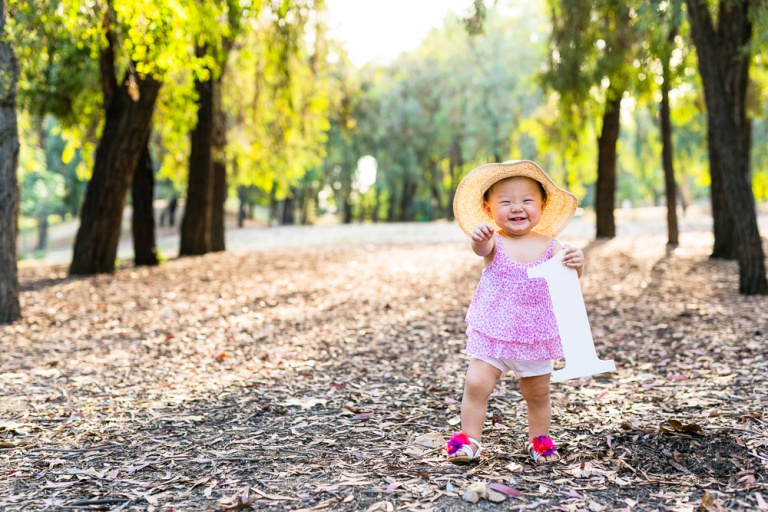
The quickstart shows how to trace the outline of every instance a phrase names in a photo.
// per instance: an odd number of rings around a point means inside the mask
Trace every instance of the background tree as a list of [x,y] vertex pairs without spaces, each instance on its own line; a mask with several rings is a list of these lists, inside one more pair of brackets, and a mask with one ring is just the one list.
[[65,11],[58,9],[59,2],[51,2],[38,5],[28,2],[12,2],[13,36],[21,63],[19,81],[19,107],[21,114],[21,134],[25,142],[21,150],[22,216],[31,215],[36,219],[38,233],[37,252],[46,250],[49,218],[55,212],[61,220],[76,216],[81,206],[87,169],[99,120],[95,89],[97,75],[88,48],[75,44],[72,35],[80,32],[65,24]]
[[739,292],[745,294],[768,294],[764,253],[757,223],[756,207],[751,185],[749,160],[751,141],[751,134],[746,113],[749,70],[751,60],[753,28],[749,0],[720,1],[717,6],[717,24],[713,21],[709,3],[702,0],[687,0],[686,4],[693,42],[696,47],[707,109],[707,118],[710,172],[712,180],[712,204],[716,241],[713,256],[732,255],[734,250],[739,263]]
[[156,234],[153,204],[154,200],[155,170],[149,147],[149,135],[146,140],[131,181],[132,215],[132,232],[134,243],[134,265],[139,266],[154,266],[159,264],[156,246]]
[[293,211],[293,206],[285,207],[284,200],[297,192],[297,184],[308,171],[321,165],[329,126],[328,116],[329,100],[327,45],[323,3],[318,1],[275,2],[272,8],[264,10],[253,25],[254,29],[246,32],[233,50],[229,66],[236,72],[228,72],[224,79],[223,96],[224,111],[232,113],[228,129],[227,160],[233,171],[232,182],[235,187],[252,187],[253,195],[245,194],[268,205],[275,221],[278,207],[283,211]]
[[[248,2],[99,2],[86,5],[64,0],[33,7],[29,2],[16,3],[13,19],[21,59],[20,96],[24,205],[21,229],[28,231],[58,217],[43,214],[44,172],[65,176],[63,192],[58,180],[48,196],[59,213],[62,198],[79,205],[80,183],[95,167],[96,146],[108,133],[100,68],[104,49],[113,49],[113,66],[125,79],[129,95],[146,76],[161,83],[147,126],[148,139],[134,145],[139,155],[131,174],[136,264],[141,263],[140,245],[146,245],[148,260],[155,260],[153,199],[163,197],[172,205],[177,197],[185,216],[208,210],[211,222],[195,222],[211,240],[203,251],[223,249],[225,211],[238,209],[238,222],[310,223],[333,212],[341,222],[451,218],[453,193],[463,174],[486,161],[527,158],[540,162],[554,178],[579,196],[583,207],[597,206],[597,218],[613,220],[615,200],[642,206],[667,203],[672,242],[677,182],[683,208],[709,197],[710,176],[703,141],[707,133],[702,87],[689,58],[688,24],[680,23],[675,38],[670,14],[681,2],[642,4],[609,0],[599,3],[570,0],[549,4],[557,47],[546,37],[552,22],[538,3],[474,2],[475,11],[468,21],[450,16],[415,49],[388,63],[353,67],[340,44],[328,39],[322,2],[307,0],[255,0]],[[764,124],[747,122],[754,176],[748,179],[758,200],[768,195]],[[747,112],[757,120],[765,117],[763,88],[768,81],[762,54],[754,46]],[[547,58],[553,61],[557,82],[543,89],[535,78]],[[171,28],[157,38],[144,22],[158,16]],[[603,188],[598,171],[614,161],[614,183]],[[103,31],[103,16],[110,4],[114,12],[113,31]],[[126,187],[103,192],[125,202]],[[194,168],[204,169],[209,184],[201,187]],[[39,127],[53,119],[59,133]],[[193,189],[205,191],[205,201],[194,200]],[[480,18],[483,31],[466,32]],[[119,234],[119,223],[113,222],[108,231]],[[622,111],[604,108],[613,101]],[[669,169],[672,156],[679,169]],[[607,27],[594,20],[608,18]],[[156,172],[158,191],[152,190]]]
[[17,123],[17,95],[18,63],[8,36],[7,25],[8,6],[5,0],[0,0],[0,323],[14,322],[20,315],[19,288],[16,254],[16,225],[18,202],[17,170],[19,146]]
[[190,152],[186,202],[181,226],[180,255],[205,254],[215,249],[224,251],[224,220],[223,211],[226,192],[226,168],[224,164],[224,152],[226,144],[226,116],[221,107],[221,86],[230,50],[242,27],[242,16],[251,14],[257,17],[262,2],[242,3],[225,1],[200,3],[195,6],[199,11],[198,17],[205,28],[199,31],[201,35],[195,43],[195,51],[198,58],[206,58],[207,62],[204,69],[194,80],[197,97],[197,121],[190,135]]
[[[164,51],[163,42],[167,45],[174,32],[173,21],[175,12],[168,6],[139,3],[121,6],[116,10],[109,0],[101,12],[96,13],[101,19],[106,40],[99,52],[105,120],[95,157],[93,172],[82,208],[81,221],[76,238],[69,273],[76,274],[108,273],[114,271],[126,194],[149,138],[154,107],[163,79],[156,76],[162,70],[152,63]],[[130,35],[127,55],[122,57],[122,32]],[[126,66],[120,69],[118,58],[125,58]],[[135,29],[126,31],[121,23]],[[125,75],[118,82],[118,74]],[[124,17],[120,20],[118,12]]]
[[35,218],[37,226],[37,241],[34,249],[36,253],[41,254],[47,251],[49,220],[52,216],[62,218],[66,216],[65,200],[67,196],[65,192],[66,178],[77,163],[72,161],[67,164],[62,163],[62,154],[64,147],[64,142],[59,135],[60,127],[50,115],[44,119],[32,119],[22,111],[19,116],[19,131],[26,144],[20,148],[19,163],[19,178],[21,194],[21,206],[20,210],[22,217]]
[[[114,272],[126,195],[149,138],[153,110],[162,81],[151,74],[137,72],[135,57],[131,55],[124,72],[116,61],[116,52],[120,51],[117,40],[119,28],[115,10],[108,3],[106,11],[102,12],[106,42],[100,53],[103,103],[105,113],[104,128],[97,148],[93,171],[85,198],[69,271],[70,275]],[[170,30],[166,26],[168,19],[164,17],[156,20],[152,28]],[[118,74],[125,75],[118,82]]]
[[665,192],[667,211],[667,217],[668,245],[676,246],[679,242],[679,233],[676,210],[677,194],[673,157],[674,153],[672,137],[671,109],[669,96],[672,85],[673,73],[672,66],[673,52],[676,48],[676,41],[680,28],[682,13],[681,5],[676,1],[668,4],[668,9],[659,9],[661,15],[668,19],[666,34],[661,34],[659,58],[662,68],[661,100],[659,111],[662,139],[662,163],[664,172]]
[[[614,215],[616,183],[616,155],[620,129],[621,100],[632,82],[631,57],[636,38],[633,25],[633,12],[625,0],[609,0],[598,2],[579,0],[549,1],[552,25],[551,54],[548,70],[543,75],[543,83],[558,93],[564,105],[563,112],[567,115],[575,109],[583,109],[589,100],[602,106],[600,133],[597,138],[598,155],[595,205],[596,219],[596,236],[610,238],[616,235]],[[595,23],[596,19],[606,20],[604,24]]]

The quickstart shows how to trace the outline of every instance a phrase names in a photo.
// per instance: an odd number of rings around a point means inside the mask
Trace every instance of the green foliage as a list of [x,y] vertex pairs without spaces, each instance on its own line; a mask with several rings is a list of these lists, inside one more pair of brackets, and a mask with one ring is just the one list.
[[62,154],[65,144],[59,133],[59,127],[53,118],[42,120],[33,119],[28,115],[23,113],[19,117],[20,138],[26,142],[20,149],[19,178],[21,193],[21,216],[36,218],[56,214],[62,220],[70,214],[74,214],[73,209],[80,205],[77,195],[83,192],[82,182],[77,182],[75,169],[77,165],[77,157],[67,163],[62,162]]
[[[529,120],[545,101],[533,78],[544,57],[547,19],[536,5],[511,8],[501,5],[488,9],[482,31],[473,36],[466,32],[461,18],[449,17],[442,28],[432,31],[419,49],[384,67],[368,66],[356,77],[344,73],[342,91],[354,90],[354,83],[359,82],[359,94],[345,94],[343,105],[352,104],[352,124],[341,114],[329,138],[326,166],[330,174],[329,185],[339,183],[337,202],[342,203],[350,196],[358,159],[368,153],[377,159],[379,172],[377,188],[366,194],[379,196],[380,211],[393,219],[444,217],[449,208],[453,192],[463,174],[480,163],[513,158],[540,158],[542,150],[536,137],[531,137]],[[345,134],[344,126],[354,126]]]
[[224,108],[230,115],[228,160],[236,171],[233,182],[237,185],[254,186],[270,191],[274,186],[278,198],[284,197],[305,173],[321,164],[326,133],[330,126],[327,117],[329,105],[329,88],[327,62],[327,45],[324,22],[318,11],[322,6],[322,2],[281,1],[267,6],[251,24],[252,30],[244,33],[230,59],[224,81]]
[[[611,90],[625,91],[619,152],[618,198],[652,204],[662,188],[658,124],[655,113],[663,79],[670,84],[675,161],[679,181],[694,199],[705,197],[709,183],[706,142],[706,114],[681,0],[642,2],[550,0],[547,4],[467,0],[466,18],[450,16],[414,51],[386,65],[353,66],[338,43],[328,38],[324,6],[321,0],[95,0],[10,1],[10,30],[21,65],[19,95],[22,118],[21,180],[26,198],[60,198],[52,207],[72,214],[78,210],[83,180],[88,178],[104,115],[99,58],[108,41],[104,23],[111,23],[116,50],[115,65],[119,85],[150,73],[164,81],[155,111],[151,147],[161,181],[180,191],[188,176],[189,133],[196,121],[195,78],[222,77],[223,105],[228,117],[227,160],[232,188],[244,186],[258,202],[288,197],[305,198],[302,208],[318,216],[332,210],[347,218],[431,219],[446,215],[458,180],[476,165],[493,160],[532,159],[540,162],[556,181],[578,195],[583,205],[591,204],[597,157],[596,142],[602,105]],[[764,9],[755,9],[755,40],[748,115],[753,121],[752,172],[755,197],[768,200],[768,155],[765,89],[768,84]],[[378,167],[376,184],[368,188],[360,186],[359,159],[372,154]],[[669,62],[669,75],[665,77],[662,63]],[[24,210],[33,215],[33,201]]]
[[158,168],[158,178],[170,180],[181,189],[181,184],[186,182],[188,173],[188,157],[190,150],[189,134],[197,122],[196,108],[197,94],[194,88],[194,77],[192,73],[183,70],[177,72],[169,73],[164,86],[160,91],[153,116],[153,130],[150,141],[150,146],[153,150]]
[[[520,129],[520,136],[532,141],[535,148],[534,160],[538,160],[556,182],[579,197],[581,206],[591,205],[591,198],[587,185],[596,182],[596,169],[595,162],[597,162],[595,126],[591,119],[581,119],[582,113],[576,109],[569,114],[574,123],[568,123],[561,121],[568,116],[560,112],[564,105],[557,101],[556,95],[550,95],[545,98],[546,102],[540,105],[532,115],[522,121]],[[523,158],[523,154],[513,154],[513,158]],[[579,125],[581,129],[574,127]]]

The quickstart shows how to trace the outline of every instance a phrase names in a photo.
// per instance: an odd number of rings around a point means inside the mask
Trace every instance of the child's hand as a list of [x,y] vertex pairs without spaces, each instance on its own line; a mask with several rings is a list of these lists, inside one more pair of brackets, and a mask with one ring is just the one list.
[[580,276],[583,269],[584,263],[584,255],[582,251],[578,248],[563,244],[563,250],[565,251],[563,259],[563,264],[568,267],[576,269]]
[[471,237],[472,241],[481,244],[493,238],[495,231],[493,227],[490,223],[480,223],[472,232]]

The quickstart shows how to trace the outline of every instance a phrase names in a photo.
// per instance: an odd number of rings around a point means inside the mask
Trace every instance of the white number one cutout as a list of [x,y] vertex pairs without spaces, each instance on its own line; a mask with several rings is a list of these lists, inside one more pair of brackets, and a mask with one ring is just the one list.
[[529,278],[544,278],[549,289],[557,325],[563,348],[566,364],[564,368],[553,372],[551,381],[558,382],[614,371],[616,367],[613,360],[600,360],[597,356],[578,277],[577,271],[561,264],[565,251],[561,250],[548,261],[527,271]]

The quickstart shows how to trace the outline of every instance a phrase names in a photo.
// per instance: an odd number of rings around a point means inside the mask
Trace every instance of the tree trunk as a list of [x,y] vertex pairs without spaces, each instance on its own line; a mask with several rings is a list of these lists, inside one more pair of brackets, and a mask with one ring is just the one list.
[[134,249],[134,266],[155,266],[159,264],[156,246],[156,234],[153,202],[154,198],[154,187],[155,183],[154,170],[147,139],[141,158],[134,174],[131,191],[133,208],[132,219],[132,230]]
[[715,184],[714,177],[719,176],[718,187],[722,188],[724,203],[731,219],[735,221],[732,226],[735,240],[739,267],[739,292],[743,294],[768,294],[768,281],[766,277],[765,257],[757,223],[756,207],[749,174],[749,160],[747,139],[746,98],[748,75],[751,56],[746,50],[750,48],[753,28],[748,15],[749,2],[742,0],[720,3],[717,30],[713,25],[706,0],[686,0],[692,36],[697,52],[708,114],[708,125],[710,154],[715,156],[718,171],[712,173],[714,189]]
[[16,248],[16,214],[19,198],[17,179],[19,144],[16,108],[17,98],[18,62],[8,40],[5,28],[7,5],[4,0],[0,0],[0,324],[14,322],[21,316]]
[[172,197],[169,201],[167,209],[168,209],[168,223],[169,227],[174,227],[176,222],[176,211],[178,207],[178,198],[174,190]]
[[39,252],[44,252],[47,250],[48,232],[49,225],[48,220],[49,211],[47,206],[41,205],[41,210],[38,215],[38,239],[36,249]]
[[279,223],[278,211],[279,207],[279,203],[277,199],[277,190],[278,184],[276,180],[273,180],[272,189],[271,187],[269,198],[268,214],[268,218],[267,225],[271,227],[275,222]]
[[290,226],[295,224],[295,200],[294,195],[295,191],[292,187],[289,191],[289,195],[282,201],[283,206],[280,218],[280,225],[286,225]]
[[[210,75],[207,81],[195,80],[195,87],[198,97],[197,123],[191,134],[191,142],[187,196],[181,227],[180,256],[201,255],[211,251],[211,232],[213,209],[213,193],[214,185],[212,159],[212,148],[214,113],[214,95],[215,81]],[[199,58],[206,52],[205,47],[197,47],[196,52]]]
[[119,87],[114,72],[113,41],[109,31],[108,38],[110,43],[101,53],[102,83],[106,113],[104,127],[96,152],[92,177],[89,182],[81,212],[81,223],[76,236],[72,262],[69,271],[70,275],[83,275],[114,272],[126,195],[143,152],[150,132],[152,116],[158,93],[162,84],[151,76],[142,79],[128,72]]
[[212,139],[213,193],[211,237],[211,251],[220,252],[226,250],[225,238],[226,220],[225,207],[227,192],[226,154],[227,138],[227,116],[222,105],[222,73],[215,82],[214,99],[214,119]]
[[305,226],[310,224],[310,207],[314,190],[311,185],[307,185],[301,189],[301,213],[300,224]]
[[[668,245],[676,246],[679,242],[679,234],[676,210],[676,194],[677,190],[674,171],[671,118],[669,99],[670,81],[669,56],[665,55],[662,59],[663,72],[662,97],[660,109],[662,144],[662,155],[665,183],[666,205],[667,209]],[[670,34],[670,39],[674,39],[674,29]]]
[[[716,134],[709,129],[707,136],[710,174],[710,199],[713,222],[713,228],[714,242],[710,258],[735,260],[738,256],[735,235],[734,224],[726,202],[725,192],[722,182],[722,171],[719,161],[719,156],[716,150]],[[717,122],[707,109],[707,123],[710,127]]]
[[227,192],[226,165],[222,162],[214,162],[213,167],[213,206],[212,210],[211,241],[211,251],[216,252],[221,252],[226,250],[226,243],[225,239],[226,227],[226,214],[225,207]]
[[342,212],[342,224],[350,224],[352,221],[352,209],[353,207],[350,195],[348,192],[344,197],[342,205],[343,205]]
[[246,216],[247,196],[248,191],[246,187],[242,185],[237,188],[238,194],[239,205],[238,212],[238,220],[237,222],[238,228],[243,228]]
[[402,185],[402,191],[400,205],[400,216],[399,220],[406,222],[410,222],[414,219],[413,208],[413,198],[416,192],[417,186],[416,181],[405,179]]
[[598,174],[595,206],[596,214],[596,238],[613,238],[616,234],[614,213],[615,205],[616,175],[616,151],[620,125],[620,114],[621,92],[613,90],[613,98],[607,100],[603,120],[601,134],[598,140]]
[[371,219],[374,224],[379,222],[381,203],[381,188],[378,181],[374,185],[374,202],[372,214]]

